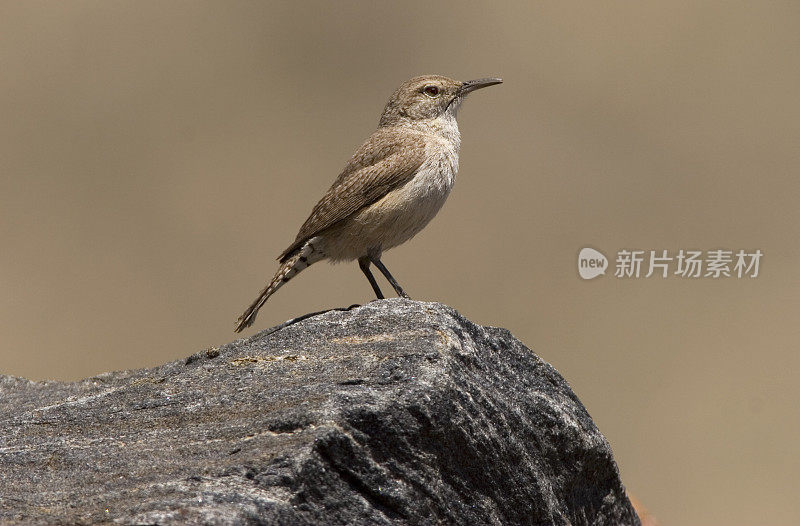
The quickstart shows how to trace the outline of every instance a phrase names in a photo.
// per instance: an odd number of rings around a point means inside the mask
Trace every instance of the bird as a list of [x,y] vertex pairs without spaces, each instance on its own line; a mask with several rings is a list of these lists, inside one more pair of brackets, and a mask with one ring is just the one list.
[[271,295],[300,272],[314,263],[327,259],[334,263],[356,260],[378,299],[385,298],[370,268],[372,264],[383,274],[399,297],[410,298],[380,259],[384,252],[409,240],[425,227],[442,207],[454,184],[459,162],[460,134],[456,118],[464,98],[473,91],[502,83],[500,78],[484,78],[462,82],[440,75],[425,75],[411,78],[394,91],[383,109],[377,130],[357,149],[332,185],[314,207],[292,243],[278,257],[279,267],[273,278],[238,319],[235,328],[237,333],[252,325],[259,310]]

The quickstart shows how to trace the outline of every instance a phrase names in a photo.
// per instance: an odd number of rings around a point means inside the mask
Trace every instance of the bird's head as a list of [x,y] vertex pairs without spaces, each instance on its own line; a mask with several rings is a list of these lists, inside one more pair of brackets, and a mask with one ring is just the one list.
[[413,78],[403,83],[393,94],[386,105],[380,120],[380,126],[390,126],[402,123],[435,119],[443,115],[448,114],[455,116],[456,111],[466,95],[471,92],[484,87],[502,83],[501,78],[485,78],[462,82],[438,75],[427,75]]

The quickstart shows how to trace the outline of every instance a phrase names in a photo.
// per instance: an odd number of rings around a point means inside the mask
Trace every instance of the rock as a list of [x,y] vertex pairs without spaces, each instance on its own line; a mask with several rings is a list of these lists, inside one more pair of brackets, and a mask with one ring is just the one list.
[[639,523],[624,490],[610,447],[562,376],[504,329],[477,326],[446,306],[391,298],[346,311],[332,311],[152,369],[109,373],[75,383],[39,382],[0,376],[0,522],[63,524],[113,522],[127,524],[565,524],[622,525]]

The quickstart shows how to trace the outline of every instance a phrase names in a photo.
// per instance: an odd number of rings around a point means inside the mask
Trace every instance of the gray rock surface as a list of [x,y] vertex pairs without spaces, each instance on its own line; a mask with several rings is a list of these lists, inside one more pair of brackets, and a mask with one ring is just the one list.
[[563,378],[504,329],[477,326],[441,304],[389,299],[346,311],[332,311],[152,369],[109,373],[73,383],[31,381],[7,376],[0,377],[0,523],[247,524],[570,524],[622,525],[639,524],[621,483],[611,449]]

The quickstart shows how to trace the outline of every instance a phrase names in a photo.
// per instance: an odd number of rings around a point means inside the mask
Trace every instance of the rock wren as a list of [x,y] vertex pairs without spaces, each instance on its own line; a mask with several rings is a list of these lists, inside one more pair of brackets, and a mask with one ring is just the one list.
[[462,82],[441,76],[429,75],[412,78],[401,85],[390,98],[382,113],[378,128],[355,153],[331,187],[313,209],[291,245],[279,257],[280,267],[273,278],[256,299],[238,319],[235,330],[239,332],[253,323],[258,311],[272,294],[303,269],[320,260],[328,259],[334,262],[356,259],[379,300],[384,297],[370,269],[371,262],[377,267],[400,296],[409,297],[380,260],[382,253],[407,241],[419,232],[437,213],[450,193],[457,172],[460,141],[456,113],[465,96],[474,90],[501,83],[500,78],[487,78]]

